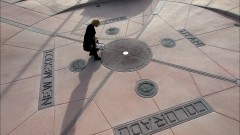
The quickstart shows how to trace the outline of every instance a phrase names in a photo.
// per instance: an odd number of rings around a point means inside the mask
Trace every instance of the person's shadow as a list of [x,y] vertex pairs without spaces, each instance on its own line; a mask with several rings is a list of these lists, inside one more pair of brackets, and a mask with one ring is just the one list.
[[[63,122],[61,126],[61,135],[67,135],[71,128],[71,132],[74,133],[74,129],[73,127],[83,110],[84,106],[87,101],[87,91],[90,89],[88,88],[89,84],[90,80],[91,80],[94,73],[95,72],[101,67],[101,62],[99,61],[95,61],[93,57],[90,57],[87,62],[87,64],[86,68],[81,71],[78,76],[79,78],[80,83],[73,91],[70,98],[71,103],[68,104],[64,117]],[[76,97],[82,100],[77,100],[76,102]]]

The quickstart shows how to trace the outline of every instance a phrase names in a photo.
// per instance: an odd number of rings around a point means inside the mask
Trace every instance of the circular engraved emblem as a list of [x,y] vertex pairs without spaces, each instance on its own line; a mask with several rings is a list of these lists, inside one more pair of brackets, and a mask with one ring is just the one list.
[[115,35],[119,33],[120,31],[120,29],[116,27],[110,27],[112,28],[108,28],[106,31],[106,34],[111,35]]
[[148,45],[144,42],[136,39],[126,38],[121,39],[115,40],[105,45],[105,49],[102,51],[101,55],[102,59],[101,61],[102,65],[111,70],[117,71],[120,72],[132,72],[141,69],[145,67],[150,63],[150,59],[152,58],[152,52]]
[[146,98],[150,98],[156,95],[158,91],[157,84],[154,82],[150,80],[144,79],[139,81],[136,83],[136,85],[135,90],[137,94],[141,97]]
[[170,38],[165,38],[161,40],[161,44],[165,47],[170,48],[172,48],[176,46],[176,44],[174,40]]
[[79,72],[83,70],[86,66],[86,61],[81,59],[77,59],[79,60],[76,60],[72,62],[71,63],[69,66],[69,70],[73,72]]

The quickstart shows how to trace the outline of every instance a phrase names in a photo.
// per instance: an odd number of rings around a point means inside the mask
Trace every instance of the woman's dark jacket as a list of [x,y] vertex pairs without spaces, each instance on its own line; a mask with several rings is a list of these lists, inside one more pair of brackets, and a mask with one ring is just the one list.
[[95,50],[96,46],[95,37],[96,32],[94,26],[95,25],[89,24],[87,27],[84,37],[84,41],[83,46],[85,51],[90,51],[92,47],[91,48],[91,44]]

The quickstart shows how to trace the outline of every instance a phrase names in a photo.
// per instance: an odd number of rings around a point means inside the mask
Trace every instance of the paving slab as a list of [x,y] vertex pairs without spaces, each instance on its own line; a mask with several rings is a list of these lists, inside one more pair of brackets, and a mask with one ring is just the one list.
[[174,135],[194,135],[192,134],[199,135],[227,135],[225,134],[232,135],[238,135],[239,133],[239,121],[236,121],[223,116],[217,113],[214,113],[214,112],[199,118],[193,120],[182,124],[172,128]]
[[41,73],[42,53],[38,51],[34,50],[26,49],[22,48],[18,48],[11,46],[10,46],[5,45],[1,47],[1,84],[2,84],[18,80],[33,76],[40,75]]
[[188,19],[186,26],[186,29],[190,31],[193,35],[196,35],[205,33],[218,30],[220,29],[227,28],[233,26],[235,22],[234,21],[223,17],[223,16],[213,12],[209,12],[208,10],[198,7],[194,6],[191,6],[189,14]]
[[[131,120],[133,120],[152,113],[159,111],[159,110],[154,101],[152,98],[147,99],[139,97],[136,93],[134,89],[136,82],[141,79],[136,72],[131,72],[127,74],[119,72],[114,72],[109,79],[95,98],[94,100],[101,110],[111,125],[112,126],[116,126],[120,124],[125,123]],[[128,109],[128,113],[124,113],[127,111]]]
[[197,37],[207,45],[211,45],[212,46],[221,48],[226,49],[228,49],[234,51],[240,51],[239,48],[240,48],[239,45],[239,28],[235,26],[215,31],[204,34],[197,36]]
[[225,11],[230,10],[238,6],[239,6],[239,1],[237,0],[227,0],[229,1],[221,0],[212,0],[208,6],[208,7],[221,9]]
[[16,27],[15,27],[11,25],[4,23],[1,22],[0,24],[1,26],[1,44],[2,46],[4,42],[5,42],[23,29]]
[[189,72],[187,72],[172,68],[161,65],[157,63],[151,62],[148,66],[141,70],[137,71],[142,79],[149,79],[153,81],[157,84],[158,90],[158,91],[157,95],[153,97],[154,100],[158,106],[161,110],[166,109],[170,107],[200,97],[200,94],[196,87],[192,78]]
[[231,88],[237,85],[229,82],[228,82],[213,78],[203,76],[198,74],[192,73],[191,73],[193,77],[194,81],[196,84],[197,88],[198,88],[201,95],[201,96],[205,96],[211,94],[221,91]]
[[[239,121],[239,87],[234,87],[215,94],[207,96],[205,98],[208,102],[213,108],[215,111],[227,116],[238,121]],[[221,100],[224,99],[224,101]]]
[[[91,102],[87,109],[83,114],[81,117],[72,128],[68,134],[69,135],[86,134],[86,135],[95,134],[101,131],[103,131],[111,128],[106,118],[101,112],[101,111],[95,102]],[[90,126],[95,128],[89,128]]]
[[39,111],[36,112],[22,124],[9,135],[26,135],[39,134],[52,135],[54,131],[53,129],[54,121],[54,108],[52,107],[50,108],[49,108]]
[[40,76],[35,76],[37,77],[33,77],[15,82],[2,85],[1,86],[1,134],[5,135],[10,133],[27,119],[38,110],[38,99],[40,84]]
[[40,50],[46,50],[53,49],[54,47],[54,38],[45,35],[30,31],[26,30],[24,30],[20,32],[13,37],[8,40],[8,41],[4,43],[8,45],[18,46],[20,47],[33,49]]

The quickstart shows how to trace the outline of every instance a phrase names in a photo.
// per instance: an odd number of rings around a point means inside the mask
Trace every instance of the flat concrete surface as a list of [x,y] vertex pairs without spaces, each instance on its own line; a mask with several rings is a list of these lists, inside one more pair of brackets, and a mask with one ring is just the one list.
[[[239,113],[239,87],[237,83],[239,76],[240,49],[239,44],[239,27],[233,25],[240,23],[227,17],[194,5],[200,5],[234,12],[239,15],[239,1],[209,0],[138,0],[110,1],[98,4],[97,3],[56,15],[54,14],[66,7],[70,7],[80,1],[68,1],[28,0],[20,2],[10,1],[12,2],[1,1],[1,101],[1,135],[97,135],[114,135],[113,128],[122,124],[133,121],[195,99],[202,98],[213,108],[213,112],[154,134],[155,135],[239,135],[240,120]],[[134,48],[126,48],[127,43],[123,42],[124,48],[119,47],[118,53],[128,51],[128,59],[121,61],[121,66],[124,67],[124,62],[128,63],[135,58],[150,61],[144,68],[133,69],[129,72],[120,72],[107,68],[99,61],[95,61],[82,47],[83,38],[87,25],[95,18],[104,21],[125,16],[127,19],[101,25],[96,28],[96,35],[101,43],[106,44],[105,52],[110,52],[112,48],[108,48],[108,44],[116,40],[129,38],[143,42],[151,49],[152,57],[133,56]],[[158,92],[153,98],[141,98],[135,91],[136,83],[144,78],[155,82],[158,88]],[[78,58],[87,61],[87,67],[80,72],[73,72],[69,71],[69,65]],[[43,51],[54,49],[54,56],[52,61],[54,69],[50,71],[42,66],[49,64],[44,62]],[[185,29],[206,45],[198,47],[177,31],[181,29]],[[39,96],[53,97],[53,105],[44,109],[39,109]],[[176,46],[169,48],[164,46],[160,43],[165,37],[175,40]],[[45,85],[41,91],[40,87],[43,75],[47,76],[54,75],[53,82]],[[117,27],[120,31],[115,35],[109,35],[104,32],[111,27]],[[118,68],[120,61],[114,62],[114,56],[110,66]],[[55,94],[47,93],[41,93],[46,88]],[[134,44],[128,46],[138,46]]]

